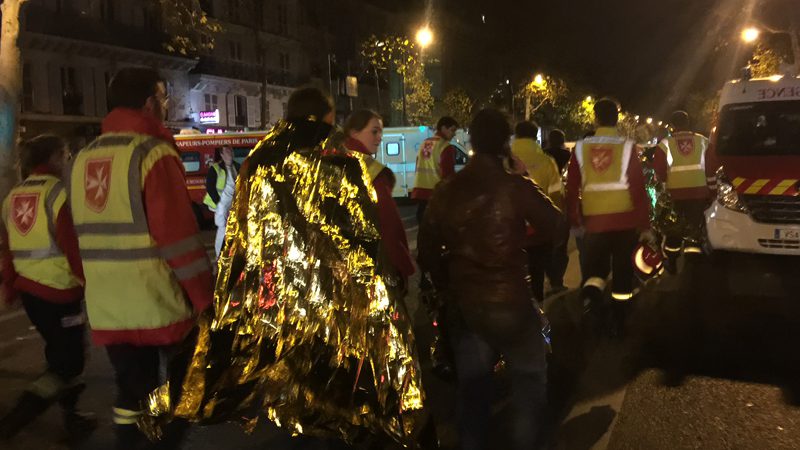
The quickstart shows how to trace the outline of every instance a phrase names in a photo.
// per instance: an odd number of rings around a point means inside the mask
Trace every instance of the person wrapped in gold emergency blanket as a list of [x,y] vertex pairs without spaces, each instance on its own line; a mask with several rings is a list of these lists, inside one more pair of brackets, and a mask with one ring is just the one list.
[[318,89],[298,89],[288,101],[288,120],[279,122],[243,163],[219,261],[213,310],[201,318],[197,342],[180,389],[166,385],[151,395],[147,409],[150,416],[142,425],[146,428],[176,418],[203,423],[240,418],[251,430],[261,416],[294,433],[356,441],[380,435],[409,446],[422,409],[424,395],[411,325],[392,272],[379,256],[380,240],[377,221],[376,197],[362,156],[349,153],[330,139],[333,116],[331,103]]

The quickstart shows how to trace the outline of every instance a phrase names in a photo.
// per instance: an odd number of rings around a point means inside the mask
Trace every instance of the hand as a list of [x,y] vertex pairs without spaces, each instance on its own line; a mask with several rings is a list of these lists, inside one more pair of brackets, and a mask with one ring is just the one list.
[[643,231],[640,233],[639,240],[640,243],[646,243],[651,245],[655,245],[656,243],[656,236],[654,232],[650,229]]

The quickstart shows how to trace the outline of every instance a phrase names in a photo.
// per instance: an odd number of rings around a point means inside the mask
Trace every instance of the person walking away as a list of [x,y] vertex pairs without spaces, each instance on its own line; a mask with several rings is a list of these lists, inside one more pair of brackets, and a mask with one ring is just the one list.
[[639,241],[653,241],[649,220],[649,206],[639,154],[641,150],[634,142],[621,136],[616,128],[620,109],[615,101],[606,98],[598,101],[594,106],[597,128],[595,135],[579,141],[569,163],[567,186],[567,205],[568,215],[576,236],[583,236],[584,268],[581,296],[586,310],[598,313],[604,298],[607,278],[611,272],[613,276],[611,293],[612,305],[611,336],[618,336],[622,333],[627,312],[634,296],[632,254]]
[[[568,248],[568,240],[564,240],[563,244],[554,247],[550,264],[546,269],[546,274],[550,283],[551,289],[544,297],[549,297],[568,290],[564,283],[564,279],[568,266],[569,261]],[[558,167],[559,173],[562,177],[562,182],[572,152],[565,146],[566,138],[564,132],[558,129],[553,129],[548,135],[548,140],[547,147],[543,150],[556,161]]]
[[61,176],[69,154],[65,141],[54,135],[41,135],[20,144],[21,167],[24,181],[13,189],[3,203],[0,230],[3,290],[6,302],[10,304],[20,300],[31,322],[44,340],[47,370],[24,391],[12,410],[0,419],[0,438],[8,440],[57,401],[62,409],[64,425],[69,442],[83,438],[96,428],[97,422],[93,415],[80,412],[77,407],[79,397],[85,386],[80,378],[85,366],[85,319],[81,302],[84,296],[82,267],[78,250],[78,243],[66,199],[66,192]]
[[[195,325],[195,316],[212,303],[211,267],[202,242],[185,185],[182,164],[170,132],[163,125],[168,100],[164,81],[154,69],[124,68],[114,76],[109,87],[110,112],[103,121],[101,136],[78,153],[69,169],[68,193],[86,278],[86,305],[94,343],[105,347],[115,374],[117,396],[113,410],[117,449],[135,448],[144,437],[135,426],[147,395],[160,384],[170,352],[185,339]],[[166,430],[160,445],[165,448],[177,448],[184,428],[177,425]]]
[[425,140],[420,147],[416,159],[414,187],[410,197],[416,201],[418,206],[416,215],[418,223],[422,222],[427,203],[435,187],[440,181],[452,177],[455,173],[456,148],[450,144],[459,126],[458,122],[453,117],[445,116],[439,119],[436,126],[436,131],[434,136]]
[[214,213],[214,220],[217,228],[215,242],[215,254],[218,259],[225,235],[225,227],[230,207],[235,190],[236,181],[240,167],[238,163],[234,161],[232,147],[224,146],[215,153],[215,162],[210,165],[206,180],[206,195],[203,202]]
[[[511,148],[512,154],[517,156],[523,163],[527,171],[528,176],[540,187],[557,207],[563,208],[563,188],[560,174],[554,159],[545,153],[536,140],[540,128],[532,121],[521,121],[515,127],[515,137]],[[544,302],[544,290],[545,272],[552,264],[553,252],[552,241],[528,246],[526,250],[528,254],[528,265],[533,293],[539,302]],[[554,288],[563,288],[563,276],[561,280],[550,280]],[[530,230],[534,235],[536,230]]]
[[547,147],[543,150],[556,161],[558,167],[559,173],[563,174],[568,164],[571,154],[570,150],[566,146],[566,137],[564,132],[559,129],[553,129],[548,134]]
[[681,226],[668,230],[664,243],[664,250],[667,257],[666,269],[672,273],[677,272],[677,261],[681,254],[697,254],[702,252],[700,241],[705,220],[704,213],[709,204],[711,193],[705,171],[705,155],[709,140],[705,136],[691,131],[689,114],[684,111],[674,111],[670,120],[675,132],[660,142],[654,157],[654,167],[660,180],[665,181],[676,212],[679,216],[678,222]]
[[498,448],[488,442],[488,427],[491,408],[493,367],[502,353],[511,379],[512,424],[509,449],[536,449],[546,404],[546,378],[545,345],[540,318],[527,281],[527,264],[524,246],[527,224],[532,225],[540,239],[555,238],[564,226],[564,217],[537,185],[517,172],[517,163],[510,164],[516,173],[508,173],[505,168],[512,155],[508,144],[511,132],[506,116],[497,110],[486,109],[478,113],[469,128],[475,154],[462,171],[439,185],[434,192],[419,232],[419,263],[422,271],[430,274],[437,290],[448,291],[448,317],[455,357],[458,389],[458,426],[462,450]]

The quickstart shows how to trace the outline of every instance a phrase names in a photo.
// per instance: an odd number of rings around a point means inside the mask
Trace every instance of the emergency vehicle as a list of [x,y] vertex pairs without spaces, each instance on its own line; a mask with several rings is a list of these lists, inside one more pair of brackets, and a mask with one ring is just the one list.
[[213,215],[203,203],[203,199],[206,194],[206,178],[210,165],[214,162],[215,152],[226,146],[232,147],[235,161],[241,164],[255,146],[268,132],[264,131],[255,131],[253,132],[235,132],[216,134],[181,134],[174,136],[179,153],[182,160],[186,175],[186,183],[197,217],[201,224],[205,225]]
[[716,177],[716,199],[706,213],[707,236],[709,249],[763,254],[800,255],[800,77],[777,76],[766,79],[746,79],[727,82],[722,91],[716,125],[712,131],[710,146],[706,156],[705,168],[710,182]]
[[[394,172],[396,178],[396,182],[392,197],[408,197],[414,187],[416,161],[416,157],[420,147],[424,141],[434,135],[434,129],[424,126],[417,127],[389,127],[384,129],[383,140],[376,159]],[[451,142],[456,149],[456,172],[466,165],[470,149],[469,136],[464,130],[457,130],[455,137]]]

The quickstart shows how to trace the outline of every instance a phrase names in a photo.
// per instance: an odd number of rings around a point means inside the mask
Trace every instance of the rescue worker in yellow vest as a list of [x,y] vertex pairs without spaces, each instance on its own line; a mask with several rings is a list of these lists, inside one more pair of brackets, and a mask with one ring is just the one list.
[[597,128],[595,135],[579,141],[569,163],[567,183],[567,209],[573,232],[577,236],[583,236],[584,268],[581,296],[586,311],[599,312],[605,295],[606,283],[610,272],[613,276],[611,291],[612,307],[611,335],[618,336],[623,332],[625,317],[634,294],[634,276],[632,256],[638,241],[654,241],[653,234],[650,230],[648,197],[645,188],[644,176],[639,158],[640,148],[632,141],[621,136],[616,128],[619,114],[618,104],[610,99],[601,99],[594,106]]
[[704,211],[708,207],[711,194],[707,179],[705,169],[705,154],[709,143],[707,138],[691,131],[689,114],[684,111],[676,111],[671,116],[671,123],[675,131],[671,136],[664,139],[657,145],[660,151],[656,151],[653,164],[659,179],[665,181],[676,212],[679,216],[679,228],[668,230],[664,243],[664,248],[667,258],[666,269],[674,274],[677,269],[677,259],[682,254],[696,254],[701,253],[700,241],[705,220]]
[[[511,148],[512,154],[518,157],[523,163],[526,169],[528,177],[533,180],[559,209],[563,211],[563,189],[561,177],[556,161],[543,150],[537,141],[539,129],[536,123],[529,121],[521,121],[515,127],[515,133]],[[526,246],[527,257],[533,293],[539,302],[544,302],[544,289],[545,273],[551,264],[553,256],[553,247],[550,241],[546,243],[538,243]],[[536,230],[531,230],[532,238]],[[562,284],[563,280],[554,288]]]
[[24,181],[13,189],[3,203],[0,236],[2,247],[2,276],[5,301],[10,304],[20,299],[30,320],[44,340],[47,371],[25,390],[13,409],[0,420],[0,438],[7,440],[58,400],[63,410],[64,426],[71,441],[84,437],[96,427],[97,423],[93,415],[80,413],[77,409],[78,398],[85,386],[80,380],[85,364],[85,317],[81,303],[84,295],[82,270],[77,240],[66,200],[66,190],[60,178],[69,155],[65,140],[53,135],[42,135],[20,144],[21,165]]
[[[160,385],[167,357],[187,336],[195,325],[195,317],[212,303],[212,279],[210,263],[202,242],[185,185],[183,167],[170,132],[163,125],[168,100],[163,79],[152,69],[126,68],[116,73],[109,86],[109,100],[112,110],[103,121],[101,136],[78,153],[68,172],[70,205],[79,241],[86,282],[86,305],[94,342],[105,347],[114,370],[118,393],[113,409],[117,449],[135,448],[145,438],[136,427],[146,396]],[[183,423],[175,422],[165,431],[161,446],[176,449],[184,431]]]
[[233,149],[227,145],[216,151],[215,163],[210,164],[206,179],[206,188],[207,192],[203,202],[211,211],[215,211],[223,191],[228,184],[235,185],[240,167],[240,165],[233,160]]
[[416,159],[414,187],[411,194],[411,198],[416,200],[418,205],[417,212],[418,223],[422,223],[424,212],[435,187],[440,181],[447,179],[455,174],[455,167],[456,149],[450,143],[454,137],[459,125],[455,119],[445,115],[438,120],[436,127],[436,132],[434,136],[425,140],[420,146]]

